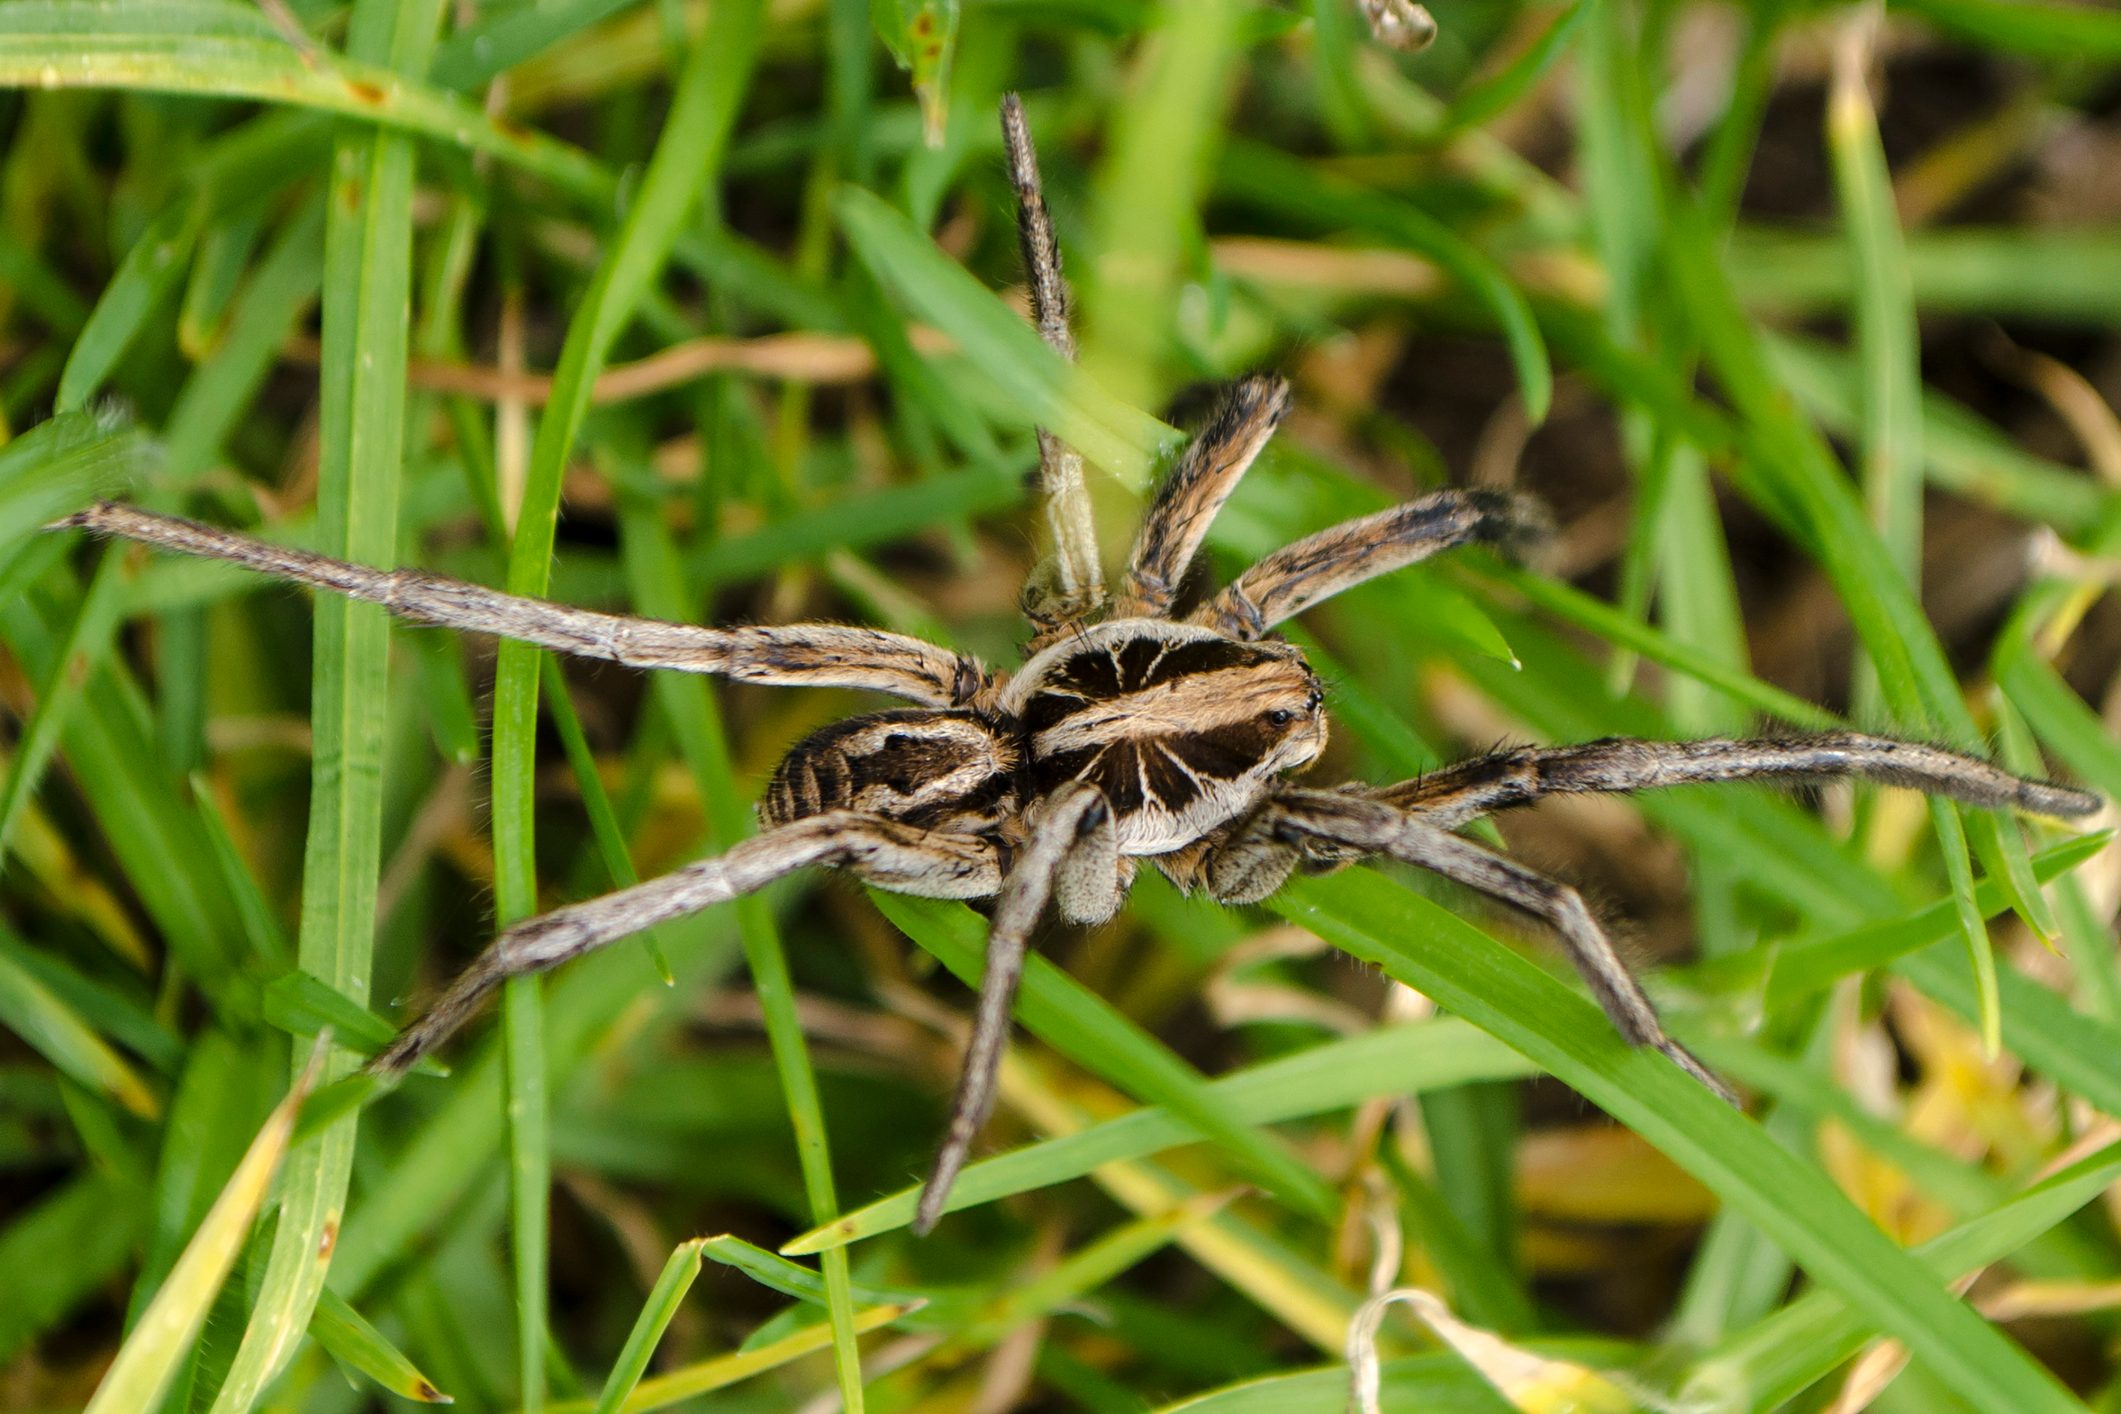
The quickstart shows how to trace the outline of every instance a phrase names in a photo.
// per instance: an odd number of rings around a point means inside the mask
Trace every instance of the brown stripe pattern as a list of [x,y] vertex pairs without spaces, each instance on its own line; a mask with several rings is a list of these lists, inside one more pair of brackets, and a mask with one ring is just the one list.
[[820,729],[794,747],[775,770],[759,809],[765,825],[775,826],[833,811],[851,810],[947,833],[988,833],[998,830],[1017,813],[1020,754],[1014,739],[969,711],[894,710],[846,720]]

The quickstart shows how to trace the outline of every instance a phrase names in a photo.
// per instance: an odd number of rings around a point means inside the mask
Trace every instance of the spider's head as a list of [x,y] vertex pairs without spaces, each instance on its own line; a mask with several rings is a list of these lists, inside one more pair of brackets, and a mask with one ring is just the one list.
[[1035,795],[1079,778],[1100,786],[1111,808],[1122,854],[1151,855],[1182,847],[1254,805],[1275,777],[1315,761],[1327,741],[1321,685],[1296,648],[1283,642],[1244,642],[1208,628],[1154,619],[1121,619],[1097,625],[1039,652],[1008,684],[1000,706],[1021,722]]

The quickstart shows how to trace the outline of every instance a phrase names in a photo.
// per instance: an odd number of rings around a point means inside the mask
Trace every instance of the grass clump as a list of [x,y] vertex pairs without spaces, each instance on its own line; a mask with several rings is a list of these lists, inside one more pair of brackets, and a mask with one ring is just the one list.
[[[1553,504],[1563,532],[1536,570],[1469,555],[1367,585],[1305,624],[1341,729],[1326,772],[1390,781],[1501,739],[1682,736],[1854,724],[1966,746],[2121,797],[2121,618],[2104,598],[2121,538],[2113,208],[2086,155],[2108,141],[2121,20],[2092,6],[1927,0],[1878,11],[1611,1],[1445,8],[1422,54],[1377,45],[1357,3],[518,3],[21,0],[0,9],[0,661],[9,717],[0,831],[0,1399],[11,1407],[354,1408],[449,1396],[468,1408],[1341,1409],[1358,1365],[1386,1407],[2067,1408],[2114,1405],[2121,1024],[2113,855],[2100,838],[1870,790],[1802,802],[1732,786],[1535,814],[1497,837],[1588,886],[1638,944],[1681,1035],[1756,1098],[1742,1116],[1618,1038],[1535,937],[1416,878],[1367,870],[1299,883],[1261,910],[1220,911],[1144,881],[1120,922],[1033,959],[995,1128],[935,1237],[911,1239],[908,1183],[935,1139],[982,927],[972,911],[803,880],[511,988],[496,1016],[386,1098],[341,1077],[503,921],[660,872],[737,837],[778,752],[858,701],[634,676],[407,630],[210,565],[80,546],[36,527],[104,492],[379,564],[418,563],[518,591],[683,620],[860,619],[1014,661],[1036,425],[1084,453],[1114,543],[1205,383],[1268,365],[1293,375],[1301,410],[1214,532],[1221,569],[1435,483],[1519,484]],[[1081,305],[1079,376],[1023,323],[994,106],[1005,88],[1023,92]]]

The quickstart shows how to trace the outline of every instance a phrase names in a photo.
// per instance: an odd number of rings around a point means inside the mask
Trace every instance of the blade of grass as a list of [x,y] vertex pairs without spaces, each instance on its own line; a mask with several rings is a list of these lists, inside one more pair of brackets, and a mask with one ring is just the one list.
[[[1748,1330],[1737,1333],[1699,1363],[1681,1393],[1681,1398],[1706,1398],[1720,1407],[1777,1409],[1854,1354],[1878,1326],[1867,1311],[1841,1293],[1821,1289],[1807,1293]],[[2111,1145],[2042,1180],[1988,1213],[1960,1224],[1916,1248],[1915,1255],[1942,1278],[1951,1278],[2004,1258],[2063,1221],[2108,1188],[2121,1173],[2121,1151]]]
[[1136,406],[1158,406],[1165,400],[1176,299],[1186,250],[1200,241],[1200,197],[1221,131],[1220,115],[1228,100],[1238,7],[1229,0],[1186,0],[1156,7],[1107,127],[1105,155],[1095,181],[1092,221],[1097,261],[1080,297],[1082,366],[1099,383]]
[[370,1378],[381,1388],[406,1399],[422,1403],[447,1404],[454,1402],[378,1329],[339,1295],[327,1289],[321,1296],[309,1329],[318,1341],[335,1359]]
[[49,674],[39,684],[35,706],[19,734],[0,794],[0,868],[5,868],[5,851],[21,812],[35,790],[86,685],[110,651],[119,618],[131,554],[120,546],[105,549]]
[[108,1096],[134,1115],[152,1120],[160,1115],[161,1104],[139,1074],[76,1009],[66,1003],[6,952],[0,952],[0,1027],[9,1030],[61,1072],[94,1092]]
[[199,202],[184,200],[171,206],[146,227],[110,278],[70,352],[53,402],[56,413],[79,410],[104,382],[150,316],[173,291],[204,221],[205,209]]
[[952,338],[967,374],[987,381],[1028,431],[1042,425],[1129,487],[1138,490],[1147,482],[1153,452],[1177,441],[1174,431],[1108,394],[1047,347],[1033,328],[939,249],[906,216],[866,191],[845,187],[836,198],[836,211],[851,246],[868,267],[924,320]]
[[[1765,1138],[1756,1127],[1661,1058],[1628,1048],[1592,1004],[1441,908],[1365,870],[1321,880],[1299,880],[1271,902],[1276,911],[1488,1030],[1563,1079],[1660,1149],[1754,1222],[1821,1282],[1840,1293],[1983,1407],[2068,1410],[2079,1407],[2053,1377],[1953,1296],[1852,1206],[1824,1175]],[[1410,933],[1425,940],[1418,952],[1408,946]]]
[[[323,252],[323,307],[317,508],[326,553],[364,563],[394,562],[403,448],[415,150],[405,135],[355,130],[336,144]],[[312,697],[312,780],[297,961],[300,969],[363,1005],[370,974],[381,844],[383,704],[388,701],[388,618],[380,608],[322,596],[315,601]],[[240,1348],[213,1405],[214,1414],[247,1414],[292,1358],[322,1291],[346,1203],[358,1116],[350,1111],[290,1156],[270,1258]],[[442,0],[358,0],[351,22],[349,51],[411,74],[423,70],[440,25]],[[352,1071],[356,1057],[336,1048],[323,1063],[326,1083]]]
[[322,1071],[330,1043],[318,1042],[286,1098],[275,1108],[101,1381],[87,1407],[87,1414],[130,1414],[154,1408],[179,1362],[189,1354],[218,1292],[243,1247],[283,1158],[298,1109]]
[[[1226,1102],[1233,1117],[1246,1125],[1265,1125],[1350,1107],[1370,1098],[1418,1094],[1471,1081],[1514,1078],[1530,1073],[1530,1064],[1466,1024],[1449,1019],[1387,1029],[1321,1045],[1209,1082],[1208,1090]],[[953,1192],[952,1211],[1065,1182],[1110,1162],[1145,1156],[1204,1138],[1200,1128],[1158,1105],[969,1164]],[[806,1255],[904,1227],[912,1220],[919,1193],[917,1185],[879,1200],[798,1237],[781,1247],[786,1256]]]
[[149,446],[137,431],[118,419],[77,412],[54,417],[0,447],[0,567],[8,563],[14,550],[54,519],[98,497],[117,494],[145,473],[150,463]]
[[[513,594],[540,596],[548,584],[563,471],[573,453],[597,376],[662,269],[718,164],[755,56],[760,14],[755,3],[718,7],[711,27],[692,47],[674,83],[672,104],[635,198],[576,309],[537,431],[510,549],[506,587]],[[503,997],[514,1179],[520,1379],[526,1409],[543,1407],[549,1167],[540,980],[527,976],[507,982]],[[505,641],[499,651],[493,696],[493,839],[497,914],[504,926],[537,912],[534,806],[536,731],[540,650]]]
[[[1796,509],[1814,554],[1835,584],[1874,666],[1881,701],[1914,730],[1941,733],[1954,744],[1970,747],[1979,737],[1934,631],[1924,615],[1914,588],[1894,565],[1890,550],[1870,527],[1823,439],[1793,413],[1771,375],[1756,336],[1735,302],[1698,208],[1675,198],[1675,220],[1667,249],[1677,286],[1708,360],[1750,428],[1748,454],[1733,466],[1743,488]],[[1988,933],[1968,895],[1972,871],[1959,809],[1945,804],[1932,813],[1948,873],[1961,902],[1960,919],[1977,976],[1993,978],[1993,957]],[[1993,989],[1983,992],[1981,1031],[1992,1049],[2000,1030]]]
[[[839,1213],[824,1113],[795,998],[794,984],[780,936],[765,898],[750,894],[732,904],[795,1139],[806,1199],[814,1223],[829,1221]],[[707,683],[696,675],[661,674],[652,685],[697,784],[710,824],[710,848],[741,838],[751,827],[752,815],[737,782],[721,714]],[[644,503],[629,485],[621,491],[622,549],[636,604],[652,616],[681,619],[691,616],[676,550],[653,503]],[[821,1263],[842,1399],[855,1414],[863,1407],[862,1378],[846,1254],[830,1252]]]
[[372,51],[345,58],[321,48],[298,52],[271,24],[262,10],[238,3],[168,6],[153,0],[28,0],[0,8],[0,87],[125,89],[255,100],[306,107],[441,141],[508,162],[592,204],[611,199],[611,180],[579,150],[541,133],[499,122],[465,100],[418,83],[411,69]]
[[[701,1362],[641,1381],[620,1407],[622,1414],[649,1414],[770,1371],[834,1344],[836,1337],[830,1325],[808,1326],[757,1348]],[[892,1325],[905,1316],[910,1308],[903,1306],[869,1307],[854,1313],[853,1328],[857,1335]],[[594,1406],[587,1400],[553,1404],[550,1414],[593,1414]]]
[[645,1303],[597,1400],[594,1414],[617,1414],[637,1388],[659,1341],[700,1270],[705,1239],[695,1239],[679,1245],[667,1261]]

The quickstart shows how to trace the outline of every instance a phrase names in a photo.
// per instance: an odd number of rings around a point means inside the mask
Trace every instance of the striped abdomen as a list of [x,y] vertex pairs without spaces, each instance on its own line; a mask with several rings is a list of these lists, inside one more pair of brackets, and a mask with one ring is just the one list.
[[835,810],[858,810],[925,828],[961,833],[983,833],[994,829],[1016,812],[1019,751],[1015,741],[970,711],[909,709],[877,713],[832,724],[799,742],[778,765],[759,807],[764,824],[773,826]]
[[1033,790],[1041,796],[1074,778],[1097,784],[1110,804],[1122,853],[1148,856],[1181,847],[1254,804],[1275,776],[1313,761],[1326,741],[1320,685],[1296,649],[1282,642],[1242,642],[1210,629],[1160,620],[1132,619],[1101,624],[1039,653],[1006,687],[1001,705],[1018,717],[1024,734]]

